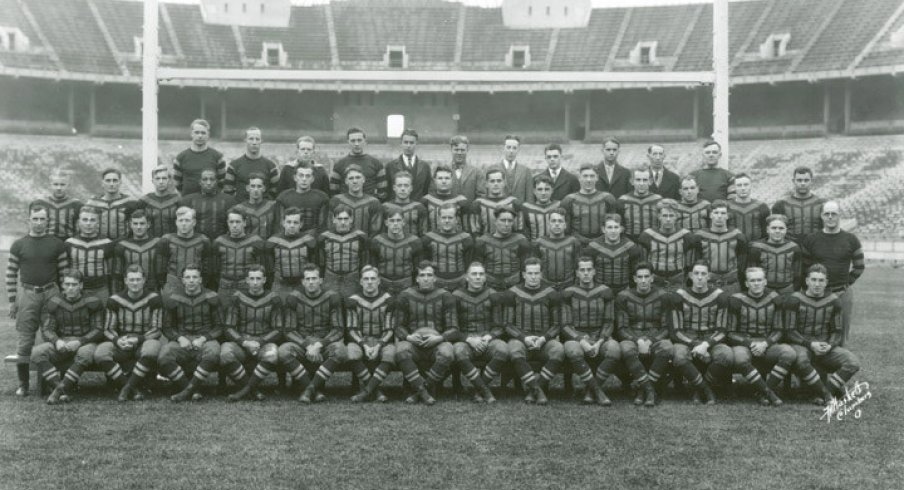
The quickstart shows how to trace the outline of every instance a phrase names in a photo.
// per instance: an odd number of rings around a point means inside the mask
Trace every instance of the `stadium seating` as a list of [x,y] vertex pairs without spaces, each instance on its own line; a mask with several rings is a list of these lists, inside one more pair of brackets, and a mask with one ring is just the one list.
[[330,54],[329,37],[323,7],[293,7],[288,29],[265,27],[253,27],[243,26],[239,28],[244,48],[246,59],[255,60],[260,60],[264,42],[281,43],[287,55],[287,67],[298,68],[327,69],[330,64]]
[[59,55],[64,66],[70,71],[106,74],[121,74],[119,67],[104,38],[85,0],[71,0],[64,2],[52,0],[30,0],[26,3],[35,17],[41,21],[43,31]]
[[545,69],[545,61],[550,42],[552,29],[505,29],[503,22],[501,9],[487,9],[476,7],[470,7],[465,10],[466,19],[464,41],[462,52],[462,66],[480,69],[508,69],[504,62],[512,46],[529,46],[531,63],[526,69]]

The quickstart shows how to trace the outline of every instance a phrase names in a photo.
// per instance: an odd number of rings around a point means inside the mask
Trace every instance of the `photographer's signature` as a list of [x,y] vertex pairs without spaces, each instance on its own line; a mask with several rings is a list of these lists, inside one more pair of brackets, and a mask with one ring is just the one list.
[[865,400],[870,399],[872,395],[869,389],[869,383],[865,382],[857,382],[849,390],[846,386],[844,398],[833,398],[829,404],[824,407],[820,420],[826,420],[828,424],[834,419],[838,421],[845,420],[849,415],[856,419],[860,419],[862,415],[862,405]]

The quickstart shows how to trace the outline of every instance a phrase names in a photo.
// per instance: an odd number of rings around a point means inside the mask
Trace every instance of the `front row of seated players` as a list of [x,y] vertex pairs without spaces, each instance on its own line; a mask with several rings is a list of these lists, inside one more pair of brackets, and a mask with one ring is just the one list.
[[[807,270],[805,290],[782,296],[768,289],[763,269],[746,269],[746,292],[729,294],[709,284],[709,265],[701,261],[692,265],[691,286],[672,292],[654,285],[652,267],[642,262],[633,269],[633,286],[614,295],[609,287],[595,284],[593,259],[579,257],[575,284],[559,292],[544,282],[541,260],[532,257],[523,261],[523,281],[501,293],[488,289],[486,269],[478,262],[467,267],[464,286],[451,293],[436,286],[435,265],[425,261],[418,264],[416,284],[394,297],[381,289],[379,271],[373,266],[363,267],[359,290],[345,299],[334,289],[325,289],[319,268],[310,264],[303,268],[302,289],[292,291],[284,302],[276,292],[265,290],[265,268],[254,264],[247,269],[245,290],[235,291],[223,316],[216,293],[203,288],[200,267],[190,264],[181,271],[183,287],[165,300],[147,289],[144,270],[135,264],[125,270],[125,290],[112,296],[105,310],[97,297],[83,295],[83,276],[75,269],[63,271],[63,294],[50,300],[42,330],[46,342],[35,348],[34,359],[42,376],[54,387],[47,403],[67,402],[83,371],[94,365],[103,370],[123,400],[144,398],[144,381],[156,369],[176,386],[172,401],[199,399],[198,389],[215,371],[233,380],[238,388],[228,399],[263,398],[258,389],[261,381],[280,366],[303,390],[300,401],[308,403],[322,399],[321,387],[337,369],[347,364],[362,384],[352,401],[386,400],[379,388],[389,372],[397,366],[412,389],[408,402],[435,403],[433,390],[456,364],[475,388],[475,400],[492,403],[495,399],[488,385],[510,363],[527,393],[526,401],[544,404],[549,383],[567,361],[586,387],[586,403],[611,404],[602,387],[611,375],[627,373],[638,393],[634,404],[650,406],[657,404],[658,390],[670,368],[693,388],[693,400],[715,403],[712,387],[729,387],[732,373],[741,375],[755,390],[762,405],[782,405],[775,391],[789,374],[795,373],[823,405],[843,393],[846,382],[860,369],[855,355],[840,346],[842,306],[836,294],[826,292],[827,271],[818,263]],[[538,376],[529,361],[543,364]],[[482,370],[475,365],[475,359],[486,363]],[[816,369],[828,375],[825,384]]]

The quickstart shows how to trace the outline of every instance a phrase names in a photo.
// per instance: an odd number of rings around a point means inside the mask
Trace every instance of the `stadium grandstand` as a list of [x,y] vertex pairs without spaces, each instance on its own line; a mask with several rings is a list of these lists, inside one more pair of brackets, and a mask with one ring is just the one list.
[[[375,71],[673,72],[712,70],[713,6],[706,2],[647,6],[600,8],[592,1],[504,0],[492,8],[445,0],[347,0],[290,2],[286,0],[209,0],[159,3],[159,63],[161,68]],[[729,31],[731,78],[731,169],[755,175],[756,197],[770,201],[789,188],[791,168],[802,163],[814,167],[819,195],[843,197],[862,234],[900,237],[904,232],[904,96],[904,12],[901,0],[750,0],[730,2]],[[425,157],[438,162],[448,160],[448,148],[441,144],[452,134],[467,134],[479,146],[472,152],[479,163],[497,159],[502,135],[517,132],[529,144],[521,153],[542,165],[540,145],[550,142],[568,142],[567,157],[572,164],[600,159],[598,141],[613,135],[625,142],[624,163],[639,167],[647,143],[667,141],[671,164],[684,171],[698,164],[699,140],[713,133],[711,88],[697,84],[615,83],[582,87],[579,79],[564,89],[539,82],[461,84],[439,81],[403,87],[393,82],[262,81],[181,79],[162,81],[159,94],[160,159],[168,162],[186,143],[188,122],[199,116],[210,120],[218,147],[238,156],[244,127],[262,126],[267,143],[293,141],[300,133],[317,137],[325,160],[342,156],[346,128],[353,125],[366,129],[373,153],[387,161],[396,150],[390,144],[388,116],[398,116],[421,133]],[[94,171],[112,163],[130,171],[126,183],[139,193],[141,116],[142,2],[123,0],[0,0],[0,133],[0,190],[6,222],[42,187],[52,166],[77,169],[73,192],[84,196],[97,189]],[[292,157],[291,145],[264,147],[280,163]]]

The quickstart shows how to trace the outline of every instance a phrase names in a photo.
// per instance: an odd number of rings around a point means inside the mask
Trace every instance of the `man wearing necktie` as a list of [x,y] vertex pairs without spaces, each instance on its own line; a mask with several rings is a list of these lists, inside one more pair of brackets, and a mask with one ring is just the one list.
[[418,141],[418,132],[413,129],[406,129],[402,132],[401,139],[402,154],[397,158],[387,163],[386,168],[387,180],[390,185],[388,189],[389,197],[388,201],[392,201],[395,197],[391,188],[395,174],[403,169],[412,175],[412,188],[410,197],[411,201],[418,201],[428,193],[431,182],[431,168],[429,162],[423,160],[416,155],[416,149]]
[[663,197],[664,198],[680,200],[680,178],[678,174],[670,170],[664,166],[665,155],[665,151],[662,145],[653,144],[648,147],[647,153],[647,157],[649,161],[652,181],[651,180],[650,191]]
[[506,180],[506,187],[510,195],[518,199],[523,203],[532,201],[532,174],[525,166],[516,160],[520,145],[520,137],[513,135],[506,135],[504,142],[504,157],[501,163],[496,165],[503,170]]
[[561,146],[557,144],[550,144],[545,147],[544,151],[544,155],[547,165],[547,170],[538,175],[549,175],[553,183],[553,192],[551,200],[555,201],[559,201],[569,194],[580,191],[580,184],[576,176],[563,168],[561,164],[562,152]]
[[616,199],[632,190],[631,183],[631,173],[624,167],[618,163],[618,159],[620,148],[620,142],[615,138],[610,137],[603,141],[603,150],[604,160],[599,164],[598,169],[599,179],[597,182],[597,188],[613,195]]

